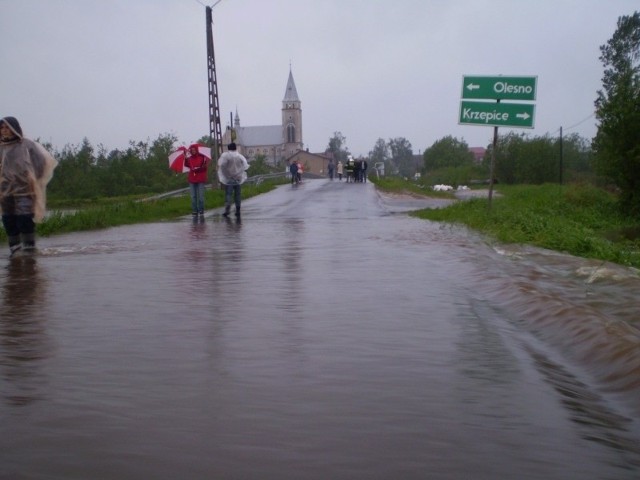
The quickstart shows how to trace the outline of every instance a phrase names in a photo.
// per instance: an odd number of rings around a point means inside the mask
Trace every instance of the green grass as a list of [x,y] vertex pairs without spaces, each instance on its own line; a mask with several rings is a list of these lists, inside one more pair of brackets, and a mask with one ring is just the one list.
[[515,186],[499,185],[490,207],[487,198],[461,201],[445,208],[421,210],[413,213],[416,217],[436,221],[462,224],[486,234],[502,243],[528,244],[587,258],[599,259],[640,268],[640,239],[630,238],[625,232],[638,232],[638,221],[621,214],[618,209],[615,196],[603,190],[590,186],[568,185]]
[[[57,234],[81,231],[102,229],[122,225],[171,220],[191,213],[191,202],[188,192],[185,195],[157,200],[149,200],[141,201],[130,197],[117,199],[102,199],[95,201],[98,205],[87,207],[80,203],[65,203],[66,207],[78,210],[73,213],[54,213],[37,226],[37,235],[42,236],[49,236]],[[270,191],[282,182],[274,181],[266,181],[258,185],[244,185],[242,191],[243,200]],[[224,206],[224,192],[220,189],[214,189],[205,191],[205,205],[208,210]],[[0,240],[6,240],[6,234],[4,229],[0,229]]]
[[402,178],[389,176],[377,178],[373,175],[369,176],[369,178],[377,187],[384,191],[403,194],[416,194],[440,198],[455,198],[454,194],[450,192],[437,192],[432,190],[431,186],[426,185],[416,182],[409,181]]

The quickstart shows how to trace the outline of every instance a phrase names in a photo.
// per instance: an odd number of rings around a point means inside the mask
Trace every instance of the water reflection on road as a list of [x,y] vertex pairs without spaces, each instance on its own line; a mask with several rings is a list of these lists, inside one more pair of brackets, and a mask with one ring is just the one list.
[[42,239],[40,256],[3,261],[0,329],[1,421],[0,478],[128,479],[159,478],[353,479],[388,478],[496,479],[637,478],[640,471],[639,393],[638,276],[625,269],[528,248],[493,246],[466,230],[406,217],[407,201],[379,196],[372,186],[318,180],[282,189],[244,202],[242,223],[211,212],[204,222],[180,221],[128,227]]

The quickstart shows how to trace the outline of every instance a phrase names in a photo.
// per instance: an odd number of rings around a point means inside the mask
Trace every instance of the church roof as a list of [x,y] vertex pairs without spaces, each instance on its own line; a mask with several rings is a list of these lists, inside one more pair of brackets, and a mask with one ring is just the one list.
[[294,80],[292,74],[291,70],[290,70],[284,98],[283,100],[284,102],[291,101],[299,102],[299,100]]
[[237,137],[236,142],[245,147],[272,145],[278,145],[282,144],[282,125],[275,125],[273,126],[259,126],[237,127],[235,129]]

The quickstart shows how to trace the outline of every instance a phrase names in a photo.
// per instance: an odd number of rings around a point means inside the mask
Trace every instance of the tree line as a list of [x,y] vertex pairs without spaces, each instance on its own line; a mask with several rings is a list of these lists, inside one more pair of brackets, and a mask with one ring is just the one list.
[[[187,187],[186,174],[177,174],[169,169],[168,158],[171,152],[176,150],[178,143],[177,136],[170,134],[162,134],[152,141],[131,141],[126,149],[116,149],[108,151],[101,145],[97,149],[85,138],[80,145],[68,145],[59,151],[49,144],[44,145],[59,162],[52,179],[48,186],[49,198],[61,200],[85,200],[108,197],[155,194]],[[252,163],[248,172],[249,176],[274,172],[264,157],[257,157]],[[197,142],[205,145],[209,144],[208,137],[204,136]],[[215,172],[211,169],[209,173],[210,179],[214,179]]]
[[101,146],[96,150],[85,137],[81,145],[67,145],[60,151],[56,151],[49,145],[45,145],[53,154],[59,162],[48,188],[48,195],[53,199],[68,199],[73,200],[156,193],[184,187],[186,181],[184,176],[178,175],[168,168],[168,156],[174,149],[177,139],[174,135],[165,134],[150,142],[130,142],[129,147],[123,150],[117,149],[108,152]]
[[[499,138],[495,154],[495,164],[494,177],[499,182],[510,184],[518,183],[537,184],[551,182],[594,181],[595,173],[592,163],[593,153],[589,141],[575,134],[563,138],[546,136],[530,137],[524,134],[510,133]],[[455,185],[461,185],[488,180],[490,173],[490,164],[493,146],[488,144],[484,157],[478,161],[465,141],[452,136],[447,136],[436,141],[420,155],[414,155],[410,141],[403,137],[386,140],[379,138],[368,155],[369,164],[383,163],[386,175],[397,175],[407,178],[415,178],[416,173],[420,174],[423,182],[429,184],[445,183]],[[343,146],[346,139],[340,132],[336,132],[330,141],[329,146],[339,144],[334,140],[341,137]],[[343,160],[349,155],[348,148],[342,148],[339,154],[333,156]]]

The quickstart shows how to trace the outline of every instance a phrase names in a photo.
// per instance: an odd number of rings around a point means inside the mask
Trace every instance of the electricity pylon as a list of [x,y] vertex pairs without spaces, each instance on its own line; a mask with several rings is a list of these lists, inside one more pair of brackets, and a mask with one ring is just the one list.
[[212,160],[217,167],[217,161],[222,152],[222,138],[220,112],[214,50],[212,27],[213,22],[212,17],[212,8],[222,0],[219,0],[210,7],[206,6],[206,23],[207,45],[208,75],[209,101],[209,132],[212,145]]

